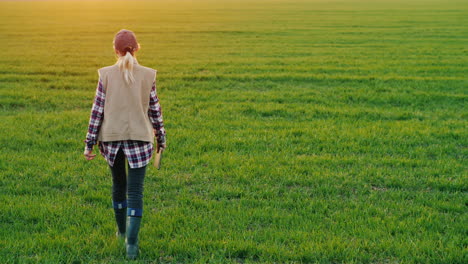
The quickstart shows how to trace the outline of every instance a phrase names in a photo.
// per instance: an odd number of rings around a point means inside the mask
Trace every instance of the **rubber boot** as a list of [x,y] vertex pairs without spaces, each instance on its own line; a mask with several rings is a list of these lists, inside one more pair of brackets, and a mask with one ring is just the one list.
[[138,235],[140,227],[141,221],[141,217],[136,217],[128,216],[127,219],[126,240],[126,248],[127,258],[130,259],[135,259],[138,255],[139,248],[138,247]]
[[116,234],[116,236],[120,239],[125,239],[126,227],[127,209],[125,208],[121,208],[123,209],[114,209],[115,217],[116,222],[118,230]]
[[126,228],[127,205],[127,201],[119,202],[113,201],[113,205],[115,218],[118,230],[116,234],[117,237],[123,240],[125,238]]

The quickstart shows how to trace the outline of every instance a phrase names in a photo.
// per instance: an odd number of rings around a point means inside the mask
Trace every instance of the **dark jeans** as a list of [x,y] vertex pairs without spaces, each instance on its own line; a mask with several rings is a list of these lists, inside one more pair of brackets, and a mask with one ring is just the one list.
[[[146,166],[138,168],[130,168],[125,158],[125,155],[122,149],[119,149],[114,162],[114,166],[109,166],[111,171],[113,180],[112,191],[112,197],[115,207],[115,203],[125,203],[128,207],[127,215],[136,216],[142,216],[143,204],[143,200],[144,179],[146,171]],[[128,167],[128,176],[127,178],[126,163]]]

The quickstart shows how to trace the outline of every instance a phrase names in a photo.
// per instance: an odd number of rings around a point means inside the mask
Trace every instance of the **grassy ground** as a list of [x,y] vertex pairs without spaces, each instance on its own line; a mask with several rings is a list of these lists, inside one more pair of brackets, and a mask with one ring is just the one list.
[[335,1],[207,1],[165,1],[149,2],[0,1],[0,260],[7,263],[112,263],[125,261],[123,250],[116,240],[110,193],[111,177],[103,157],[88,163],[82,156],[89,114],[97,82],[97,69],[115,63],[112,47],[112,36],[123,27],[135,31],[143,49],[137,53],[140,64],[158,69],[158,91],[163,107],[169,145],[161,172],[150,168],[146,177],[140,263],[468,263],[467,215],[467,72],[468,4],[464,1],[377,1],[365,0]]

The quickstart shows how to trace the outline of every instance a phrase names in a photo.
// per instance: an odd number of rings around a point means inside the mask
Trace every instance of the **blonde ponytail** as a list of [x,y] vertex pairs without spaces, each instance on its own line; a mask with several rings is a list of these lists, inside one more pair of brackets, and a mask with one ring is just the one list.
[[127,50],[125,56],[119,56],[117,63],[120,70],[123,73],[125,81],[129,84],[134,82],[133,69],[134,62],[136,62],[136,58],[128,51]]

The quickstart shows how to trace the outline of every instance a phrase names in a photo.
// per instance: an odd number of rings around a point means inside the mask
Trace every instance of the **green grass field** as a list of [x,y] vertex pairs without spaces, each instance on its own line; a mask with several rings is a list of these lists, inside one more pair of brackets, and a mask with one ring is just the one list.
[[134,30],[142,47],[137,56],[140,64],[158,69],[158,93],[161,100],[168,137],[168,149],[160,172],[151,167],[146,176],[143,225],[140,235],[140,263],[468,263],[467,101],[468,97],[468,3],[464,1],[343,0],[339,1],[210,0],[126,2],[96,1],[0,1],[0,263],[125,263],[124,247],[116,240],[111,199],[111,176],[105,160],[100,156],[90,163],[82,155],[90,111],[98,78],[97,69],[115,63],[112,45],[113,35],[122,28]]

